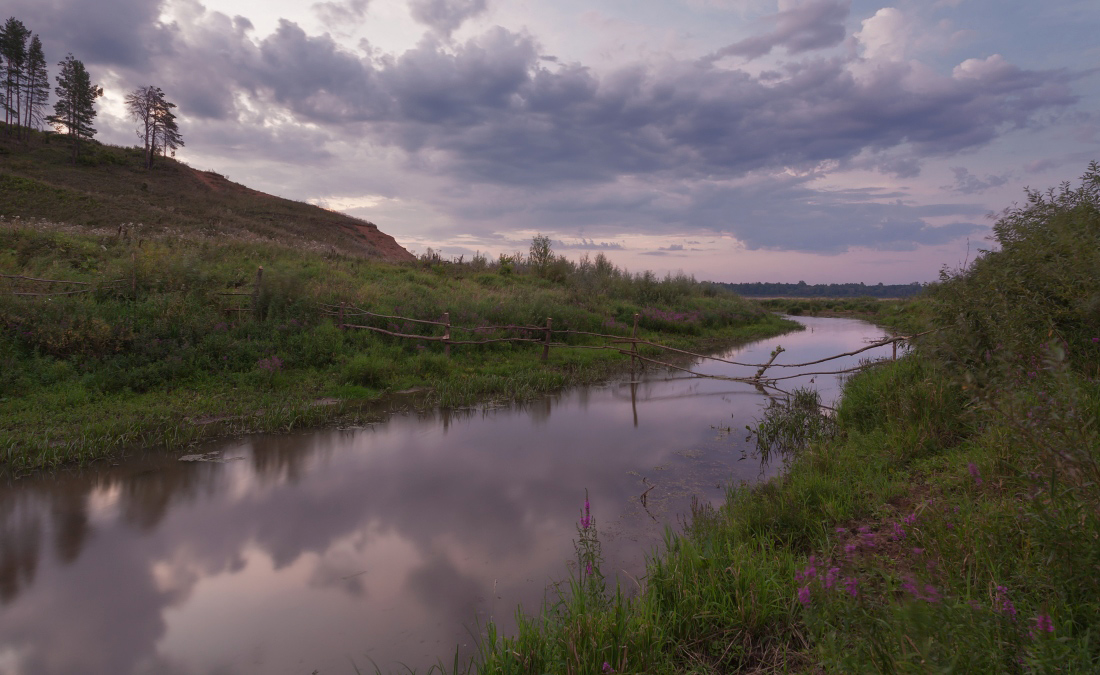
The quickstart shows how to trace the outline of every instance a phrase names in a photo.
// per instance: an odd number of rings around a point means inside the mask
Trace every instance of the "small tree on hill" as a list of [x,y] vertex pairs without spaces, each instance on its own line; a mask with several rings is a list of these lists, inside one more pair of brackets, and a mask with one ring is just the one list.
[[158,151],[165,156],[169,150],[173,152],[184,144],[176,122],[176,117],[172,110],[177,106],[166,100],[163,92],[159,87],[149,86],[142,86],[129,93],[124,99],[131,117],[139,123],[137,134],[143,141],[145,153],[145,165],[147,169],[152,168],[154,158]]
[[529,254],[529,262],[539,275],[544,274],[554,258],[551,241],[549,237],[540,233],[532,239]]
[[71,141],[73,163],[75,163],[79,153],[81,139],[91,139],[97,132],[91,125],[97,113],[94,106],[95,100],[103,95],[103,89],[91,83],[90,77],[83,63],[69,54],[64,61],[59,63],[61,70],[56,77],[57,85],[55,92],[58,98],[54,106],[54,114],[47,119],[60,132],[62,128],[66,129]]

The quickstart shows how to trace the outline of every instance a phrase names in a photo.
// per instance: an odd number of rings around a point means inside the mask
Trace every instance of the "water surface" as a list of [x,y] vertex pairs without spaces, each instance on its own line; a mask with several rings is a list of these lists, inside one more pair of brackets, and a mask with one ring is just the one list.
[[[695,497],[717,503],[729,482],[756,481],[777,471],[752,459],[744,428],[760,415],[766,397],[748,384],[687,378],[650,368],[638,377],[569,391],[521,406],[472,411],[395,414],[389,421],[369,427],[236,439],[185,451],[217,453],[222,462],[179,462],[180,453],[144,452],[120,462],[8,482],[0,487],[0,673],[345,673],[427,666],[473,650],[472,630],[490,618],[509,631],[517,603],[534,610],[552,584],[566,576],[585,490],[589,493],[606,560],[604,572],[631,585],[644,574],[644,560]],[[881,335],[879,328],[853,320],[800,318],[807,330],[731,351],[727,358],[763,362],[778,343],[787,350],[776,363],[795,363],[852,350]],[[753,370],[709,362],[696,368],[714,374],[747,375]],[[839,390],[835,375],[813,378],[827,401]],[[789,390],[809,381],[810,376],[784,384]],[[645,507],[638,497],[652,485]],[[853,365],[859,357],[832,364]]]

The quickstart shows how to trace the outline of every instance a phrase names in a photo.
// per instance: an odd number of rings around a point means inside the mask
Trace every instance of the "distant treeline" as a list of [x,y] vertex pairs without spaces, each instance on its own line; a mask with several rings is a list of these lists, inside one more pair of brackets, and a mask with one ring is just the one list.
[[761,297],[836,298],[859,297],[894,298],[909,297],[920,293],[923,287],[920,283],[886,285],[881,283],[870,285],[862,283],[828,284],[811,284],[801,281],[795,284],[758,282],[752,283],[718,283],[717,285],[745,297]]

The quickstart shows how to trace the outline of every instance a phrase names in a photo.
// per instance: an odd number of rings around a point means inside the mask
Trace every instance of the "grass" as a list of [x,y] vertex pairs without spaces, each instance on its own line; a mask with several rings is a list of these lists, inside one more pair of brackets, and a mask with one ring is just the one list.
[[[87,294],[49,297],[0,295],[0,464],[16,472],[94,459],[139,446],[182,446],[208,436],[256,430],[273,431],[337,421],[354,421],[369,413],[360,405],[409,388],[421,390],[421,404],[461,407],[487,402],[523,400],[570,385],[604,379],[628,361],[615,351],[554,348],[544,364],[540,344],[454,345],[449,359],[438,342],[399,339],[357,329],[340,330],[323,306],[343,302],[380,313],[435,320],[449,312],[456,340],[507,335],[487,328],[472,333],[458,329],[512,324],[538,326],[550,315],[556,329],[628,335],[639,313],[639,336],[680,347],[713,348],[791,330],[793,326],[729,293],[721,293],[687,278],[627,274],[617,268],[555,261],[567,273],[555,280],[514,264],[449,264],[433,259],[401,264],[243,240],[211,241],[152,232],[140,241],[117,231],[96,234],[47,222],[4,219],[0,223],[0,273],[91,284]],[[440,334],[437,327],[384,319],[373,326],[426,337]],[[42,283],[4,278],[4,290],[44,292]],[[604,343],[584,336],[556,334],[554,340],[580,346]],[[265,268],[255,307],[250,304],[256,269]],[[225,313],[236,306],[249,311]]]
[[834,418],[827,423],[801,393],[789,405],[771,407],[756,433],[768,451],[785,454],[785,473],[763,484],[730,486],[721,508],[694,507],[683,536],[667,536],[666,551],[650,560],[644,586],[635,594],[574,584],[537,613],[524,617],[515,636],[500,636],[490,625],[475,669],[481,673],[972,672],[1098,672],[1100,662],[1100,316],[1100,167],[1093,163],[1079,188],[1028,194],[1028,204],[1006,212],[995,228],[1001,249],[985,253],[967,269],[947,273],[918,300],[919,310],[908,317],[942,329],[921,339],[912,354],[867,370],[849,380]]
[[321,251],[336,251],[370,257],[400,260],[412,257],[371,223],[307,204],[259,193],[216,173],[196,170],[171,158],[158,158],[153,170],[143,169],[143,149],[105,145],[92,140],[85,144],[79,163],[71,164],[67,139],[32,130],[28,139],[19,141],[12,135],[0,134],[0,192],[4,197],[1,215],[9,218],[45,220],[78,228],[116,231],[121,227],[127,228],[135,239],[166,233],[181,237],[220,241],[230,239],[281,243]]

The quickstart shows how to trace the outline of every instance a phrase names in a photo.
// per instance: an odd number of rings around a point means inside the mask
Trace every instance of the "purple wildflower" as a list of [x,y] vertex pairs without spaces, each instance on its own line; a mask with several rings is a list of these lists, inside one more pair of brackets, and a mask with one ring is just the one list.
[[1041,633],[1045,632],[1050,633],[1054,633],[1054,626],[1051,617],[1047,614],[1040,613],[1031,620],[1034,624],[1033,629],[1029,630],[1029,635],[1034,638],[1036,632]]
[[592,564],[589,560],[586,565],[586,575],[590,576],[591,574],[592,576],[593,568]]
[[826,573],[824,581],[824,585],[826,589],[831,589],[835,583],[839,575],[840,571],[840,567],[832,567]]
[[982,485],[982,480],[979,469],[975,463],[971,462],[968,465],[968,470],[970,474],[974,480],[976,485]]
[[893,523],[893,540],[898,541],[903,540],[906,536],[906,532],[904,528],[898,523]]
[[940,592],[933,586],[929,584],[924,586],[924,592],[925,594],[923,599],[927,602],[932,603],[940,603]]
[[601,669],[603,673],[615,673],[616,671],[606,660],[602,665]]
[[847,532],[847,529],[842,527],[836,527],[835,532],[839,534],[843,534]]
[[917,520],[917,515],[915,512],[904,517],[903,522],[908,525],[914,525]]
[[796,572],[796,580],[809,580],[815,578],[816,574],[816,556],[809,556],[808,564],[804,570],[800,572]]
[[804,605],[808,606],[811,601],[811,594],[809,584],[800,588],[798,592],[798,600]]
[[994,605],[995,609],[1004,615],[1015,620],[1017,612],[1014,605],[1008,597],[1007,592],[1007,588],[1003,586],[997,586],[996,589],[997,592]]
[[844,550],[846,555],[850,556],[857,551],[859,547],[857,543],[853,543],[845,546]]
[[923,554],[924,550],[923,548],[918,547],[914,547],[912,550],[913,554],[918,555],[919,555]]
[[586,497],[584,504],[583,514],[580,520],[580,525],[583,530],[588,530],[591,524],[590,504],[588,498]]
[[845,589],[851,597],[858,597],[858,579],[854,577],[848,577],[844,583]]

